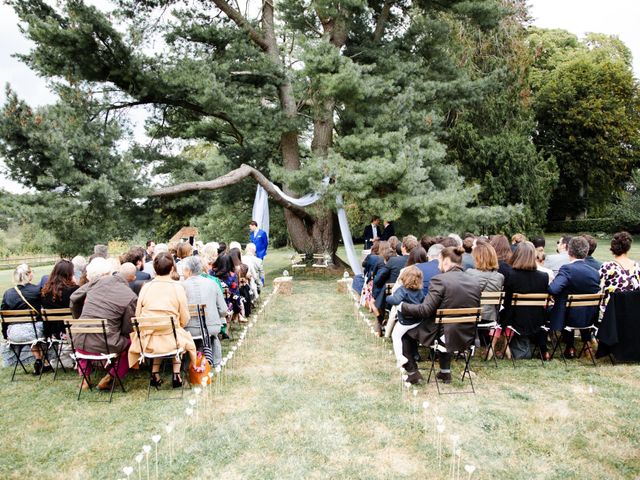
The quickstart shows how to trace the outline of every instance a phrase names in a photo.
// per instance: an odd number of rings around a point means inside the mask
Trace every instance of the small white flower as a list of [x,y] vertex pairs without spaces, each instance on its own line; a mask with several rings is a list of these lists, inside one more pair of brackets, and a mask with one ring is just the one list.
[[157,444],[161,439],[161,435],[155,435],[151,437],[153,442]]
[[145,445],[142,447],[145,454],[148,454],[151,450],[151,446],[149,445]]

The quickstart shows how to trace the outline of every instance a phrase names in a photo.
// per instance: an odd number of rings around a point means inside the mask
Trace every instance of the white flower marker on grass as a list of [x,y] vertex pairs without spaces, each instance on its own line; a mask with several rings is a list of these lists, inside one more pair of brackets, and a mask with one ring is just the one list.
[[150,476],[149,467],[149,462],[148,455],[151,450],[151,446],[149,445],[143,445],[143,451],[145,456],[146,462],[147,480],[149,480]]
[[144,457],[145,456],[141,453],[140,453],[136,455],[135,460],[137,462],[138,466],[137,471],[138,469],[138,474],[139,480],[141,480],[141,463]]
[[156,480],[159,478],[158,463],[158,444],[161,440],[161,436],[159,435],[153,435],[151,438],[155,445],[155,464]]
[[452,434],[451,437],[452,446],[451,455],[450,476],[454,480],[455,480],[456,464],[456,453],[458,449],[458,446],[460,438],[458,434]]
[[428,438],[428,432],[427,434],[428,426],[427,414],[430,404],[429,402],[425,400],[422,404],[423,412],[423,424],[424,429],[425,439]]
[[172,464],[173,458],[173,438],[171,434],[173,430],[173,425],[168,423],[165,427],[165,432],[167,433],[169,446],[170,458],[170,464]]
[[474,465],[470,464],[465,464],[464,469],[467,474],[468,472],[468,480],[470,480],[473,473],[475,472],[476,468]]
[[445,428],[444,424],[438,424],[436,428],[437,432],[437,449],[438,463],[438,467],[439,471],[441,469],[442,451],[442,440],[441,442],[442,433],[444,433],[445,429]]
[[127,466],[123,468],[123,473],[126,475],[127,479],[130,477],[131,473],[133,473],[133,467]]

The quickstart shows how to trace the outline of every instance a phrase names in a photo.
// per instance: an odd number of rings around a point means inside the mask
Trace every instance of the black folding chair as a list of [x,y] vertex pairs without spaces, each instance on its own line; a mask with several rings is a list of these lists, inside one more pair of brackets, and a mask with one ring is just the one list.
[[[540,308],[541,314],[544,320],[540,328],[544,331],[548,333],[549,329],[546,325],[548,316],[548,310],[553,297],[546,293],[535,293],[529,294],[517,293],[513,293],[511,305],[512,308],[525,307],[529,307]],[[506,353],[507,349],[509,349],[512,339],[516,336],[523,336],[511,325],[506,327],[513,333],[511,335],[507,335],[507,339],[503,353]],[[544,358],[542,350],[539,351],[542,364],[544,367]],[[516,365],[513,355],[511,357],[514,369]],[[531,356],[534,356],[537,347],[535,347]]]
[[[44,335],[38,333],[37,323],[41,321],[38,314],[30,309],[25,309],[21,310],[0,310],[0,322],[3,332],[7,332],[9,326],[20,324],[31,324],[34,332],[34,340],[19,342],[11,340],[5,335],[5,341],[16,358],[16,363],[12,372],[11,381],[14,381],[15,375],[19,364],[27,375],[29,373],[26,368],[20,357],[22,352],[25,347],[30,347],[37,346],[42,353],[43,361],[46,360],[46,348],[43,346],[47,343]],[[39,374],[41,380],[44,369],[44,365]]]
[[[496,367],[498,367],[498,363],[496,357],[496,353],[493,347],[493,342],[499,326],[497,321],[484,322],[481,320],[477,327],[479,331],[478,335],[481,345],[487,350],[483,361],[487,361],[490,353],[491,353]],[[504,291],[498,291],[496,292],[482,292],[480,303],[481,307],[488,306],[495,308],[496,314],[496,318],[500,311],[504,301]],[[485,337],[484,331],[488,332],[493,330],[488,343]]]
[[[125,390],[123,384],[117,373],[120,355],[119,353],[111,353],[108,342],[105,319],[67,319],[65,324],[73,352],[72,357],[76,362],[84,381],[88,385],[90,390],[93,390],[90,380],[90,373],[89,369],[83,366],[81,361],[86,361],[88,365],[94,366],[97,365],[103,368],[108,373],[110,365],[114,371],[114,379],[111,385],[109,398],[106,402],[111,403],[116,383],[118,383],[124,394]],[[79,334],[92,335],[99,335],[104,342],[104,353],[85,353],[79,352],[74,342],[74,336]],[[81,382],[78,393],[77,400],[79,400],[82,393],[83,382]]]
[[[571,332],[574,336],[576,332],[590,331],[596,336],[598,331],[596,324],[598,317],[599,308],[604,298],[604,293],[597,293],[593,294],[571,294],[567,296],[565,308],[566,319],[568,319],[571,309],[578,308],[590,308],[594,310],[591,324],[585,327],[579,327],[565,326],[563,330]],[[577,358],[581,358],[585,351],[589,353],[592,364],[597,367],[595,355],[591,347],[590,342],[583,342],[582,348]],[[556,342],[552,353],[554,353],[560,344],[561,336],[558,331],[555,336]],[[565,355],[560,347],[560,354],[565,365],[567,364]]]
[[[56,380],[59,366],[61,366],[64,372],[67,373],[67,370],[61,360],[61,356],[62,350],[65,345],[69,345],[68,341],[62,338],[58,338],[52,335],[47,335],[47,356],[50,349],[53,350],[57,360],[54,370],[53,382]],[[47,322],[62,322],[63,324],[68,321],[73,319],[72,313],[70,308],[64,308],[48,309],[42,308],[41,310],[42,318],[45,323],[45,332],[51,329],[47,329]]]
[[[164,399],[171,399],[182,398],[184,394],[184,383],[186,382],[181,355],[185,352],[178,344],[176,329],[176,319],[172,316],[156,316],[152,317],[134,317],[131,321],[135,332],[136,332],[140,346],[141,358],[141,363],[149,359],[152,367],[153,360],[159,359],[161,368],[166,360],[176,361],[180,363],[180,371],[183,379],[180,397],[167,397]],[[175,341],[175,348],[164,352],[158,352],[150,353],[145,351],[143,341],[143,331],[147,335],[151,335],[155,334],[169,336]],[[150,381],[146,400],[150,400],[151,385]],[[153,379],[153,368],[150,369],[150,380]]]
[[440,344],[440,339],[444,332],[444,325],[464,325],[473,324],[474,328],[473,336],[462,353],[465,361],[465,366],[460,381],[464,381],[465,376],[468,376],[471,387],[471,391],[456,391],[442,392],[439,383],[437,375],[434,375],[437,388],[439,394],[475,393],[475,389],[473,383],[470,370],[470,363],[475,340],[477,333],[477,328],[481,315],[481,308],[476,307],[470,308],[446,309],[438,309],[435,316],[436,334],[433,343],[428,347],[432,349],[431,362],[431,366],[427,380],[429,384],[432,374],[435,374],[435,369],[436,353],[439,351],[446,351],[446,346]]

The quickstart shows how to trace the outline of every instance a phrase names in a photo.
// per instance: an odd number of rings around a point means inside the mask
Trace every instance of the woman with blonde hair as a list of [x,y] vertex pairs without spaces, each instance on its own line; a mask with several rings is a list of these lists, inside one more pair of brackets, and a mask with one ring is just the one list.
[[[1,305],[1,310],[32,310],[40,318],[41,301],[40,290],[37,286],[32,283],[33,277],[33,272],[27,263],[17,266],[13,273],[13,287],[4,292]],[[34,342],[44,336],[44,324],[40,321],[35,323],[20,323],[9,325],[5,332],[3,328],[3,335],[9,340],[15,342]],[[40,375],[41,371],[52,371],[52,366],[43,364],[43,347],[38,343],[31,345],[31,351],[36,360],[34,363],[34,375]]]
[[[496,252],[492,245],[482,240],[478,240],[475,247],[472,252],[475,267],[466,270],[466,273],[475,277],[480,281],[483,292],[501,292],[504,284],[504,276],[498,272],[498,260]],[[484,305],[482,311],[482,323],[490,323],[497,322],[499,313],[495,305]],[[495,352],[495,348],[500,336],[500,328],[489,332],[491,339],[491,346],[486,358],[490,359]]]

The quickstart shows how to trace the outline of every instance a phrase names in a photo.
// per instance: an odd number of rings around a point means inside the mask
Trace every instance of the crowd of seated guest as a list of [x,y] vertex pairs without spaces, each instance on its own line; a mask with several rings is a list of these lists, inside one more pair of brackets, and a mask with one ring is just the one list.
[[[110,255],[106,245],[96,245],[91,257],[75,256],[72,261],[62,259],[55,264],[50,274],[44,276],[38,284],[33,283],[33,272],[27,264],[17,266],[13,278],[15,286],[3,293],[2,310],[32,310],[38,321],[3,325],[3,337],[14,342],[33,342],[34,374],[53,370],[48,360],[46,343],[52,338],[69,341],[63,321],[40,321],[42,309],[70,309],[74,318],[106,320],[107,338],[94,332],[73,335],[73,344],[77,352],[87,355],[116,354],[117,358],[97,385],[98,389],[110,390],[116,376],[121,380],[133,365],[140,361],[142,352],[152,353],[175,349],[173,335],[164,330],[141,330],[140,339],[132,327],[132,318],[173,317],[175,321],[177,345],[180,350],[187,353],[190,363],[196,365],[196,350],[203,348],[202,333],[208,334],[213,353],[213,367],[220,364],[223,355],[219,338],[230,321],[244,321],[252,303],[257,301],[265,280],[263,261],[256,257],[256,246],[248,243],[244,254],[239,243],[233,241],[228,251],[224,244],[212,242],[199,246],[200,253],[196,254],[189,243],[184,242],[174,246],[175,258],[168,245],[149,240],[146,248],[134,247],[121,255]],[[78,359],[82,390],[89,388],[88,380],[93,366],[91,361]],[[150,362],[151,386],[159,387],[162,383],[159,373],[160,360]],[[181,361],[174,360],[172,386],[176,388],[182,386]],[[204,305],[201,325],[200,316],[190,314],[189,305]]]
[[[575,331],[579,331],[583,342],[589,342],[597,347],[593,329],[588,328],[598,318],[595,307],[565,309],[568,295],[604,293],[600,316],[605,311],[609,295],[616,291],[640,291],[640,266],[628,256],[632,240],[630,233],[620,231],[611,240],[612,261],[601,263],[593,257],[598,242],[591,236],[561,236],[556,245],[556,253],[547,257],[544,252],[545,238],[537,235],[530,243],[523,234],[512,235],[511,241],[504,235],[482,236],[466,235],[464,240],[453,233],[444,238],[424,235],[418,243],[413,236],[406,236],[400,246],[401,255],[397,255],[392,243],[375,239],[363,263],[365,280],[361,300],[376,316],[381,336],[386,328],[385,310],[391,310],[398,320],[391,335],[398,364],[404,367],[412,384],[423,379],[417,367],[417,344],[430,345],[436,333],[434,318],[437,309],[479,306],[481,292],[505,292],[502,308],[498,311],[495,306],[485,305],[481,313],[482,323],[497,323],[496,328],[484,333],[492,343],[491,352],[515,358],[530,358],[533,350],[538,349],[544,361],[552,359],[548,344],[559,337],[565,359],[576,358]],[[438,380],[450,382],[451,353],[460,349],[471,340],[465,328],[451,325],[445,331],[447,353],[439,353],[440,370]],[[514,294],[535,294],[550,295],[547,308],[536,306],[513,306]],[[410,286],[406,286],[405,272],[410,272]],[[384,287],[390,283],[395,283],[390,293]],[[422,289],[418,292],[417,279],[422,282]]]

